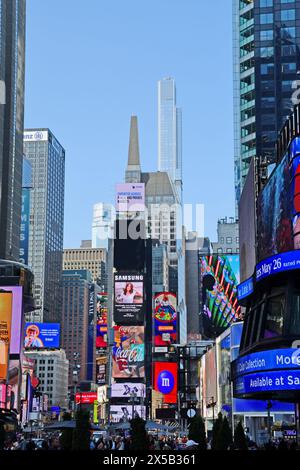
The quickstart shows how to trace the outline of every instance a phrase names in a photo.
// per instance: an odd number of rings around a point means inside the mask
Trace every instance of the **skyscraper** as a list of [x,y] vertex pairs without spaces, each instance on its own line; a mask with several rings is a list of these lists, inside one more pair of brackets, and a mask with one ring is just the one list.
[[0,0],[0,76],[2,96],[5,100],[5,105],[1,99],[0,106],[0,258],[19,261],[19,249],[21,213],[22,177],[23,151],[24,101],[25,42],[25,18],[26,0]]
[[34,314],[33,321],[60,321],[61,317],[62,293],[61,279],[62,273],[63,247],[64,205],[65,150],[57,140],[49,129],[29,129],[24,132],[24,152],[26,157],[32,165],[32,182],[30,216],[28,265],[32,268],[34,275],[34,292],[37,308]]
[[182,118],[181,109],[176,106],[176,93],[175,80],[172,78],[166,78],[158,81],[158,170],[167,172],[172,182],[176,184],[179,196],[181,199],[182,183],[182,133],[181,129],[182,125]]
[[292,98],[294,91],[293,82],[299,78],[299,70],[300,66],[299,57],[300,33],[297,23],[300,18],[300,2],[293,0],[233,0],[234,101],[235,146],[234,148],[236,209],[247,174],[251,158],[256,155],[259,159],[261,175],[263,176],[263,170],[269,162],[274,161],[275,151],[275,141],[282,126],[293,105]]

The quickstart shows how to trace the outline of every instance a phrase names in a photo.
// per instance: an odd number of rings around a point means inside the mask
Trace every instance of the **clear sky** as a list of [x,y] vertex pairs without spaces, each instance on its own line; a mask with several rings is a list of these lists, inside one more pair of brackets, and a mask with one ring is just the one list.
[[123,181],[128,151],[129,126],[131,113],[138,115],[142,171],[157,171],[157,81],[167,76],[175,77],[177,89],[177,105],[183,109],[183,155],[184,203],[205,204],[205,233],[214,240],[216,235],[217,218],[234,215],[232,76],[232,0],[96,0],[27,0],[26,91],[25,127],[49,127],[66,150],[65,232],[64,247],[78,247],[82,239],[91,239],[92,207],[95,202],[114,202],[114,184]]

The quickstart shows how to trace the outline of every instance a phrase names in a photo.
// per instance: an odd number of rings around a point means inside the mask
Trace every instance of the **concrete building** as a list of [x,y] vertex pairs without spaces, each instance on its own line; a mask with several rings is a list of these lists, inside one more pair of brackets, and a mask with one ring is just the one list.
[[218,220],[217,230],[217,234],[218,238],[217,242],[212,242],[212,252],[215,254],[219,253],[222,254],[235,254],[239,253],[239,229],[238,222],[232,217],[228,218],[227,217]]
[[22,193],[23,136],[24,126],[24,87],[25,65],[25,34],[26,0],[0,0],[0,123],[0,259],[19,261],[19,251]]
[[[92,278],[91,273],[87,270],[79,269],[77,270],[64,270],[62,276],[63,293],[62,308],[62,347],[66,350],[66,355],[71,364],[74,362],[74,353],[78,353],[77,359],[80,366],[78,377],[79,381],[87,380],[88,360],[88,348],[89,326],[89,300],[90,286],[92,282]],[[72,385],[72,376],[73,370],[71,366],[69,373],[69,385]]]
[[34,274],[34,295],[36,299],[36,310],[33,314],[32,321],[59,322],[61,318],[61,310],[62,292],[61,283],[63,247],[64,211],[65,165],[65,151],[50,129],[27,129],[24,133],[24,154],[31,164],[33,177],[31,195],[30,214],[28,263]]
[[36,361],[36,374],[40,381],[39,390],[48,396],[48,406],[59,406],[66,409],[68,408],[68,380],[69,362],[66,357],[66,352],[62,349],[57,350],[29,351],[24,352],[25,356]]
[[86,270],[90,271],[93,281],[97,283],[101,286],[103,286],[103,291],[106,291],[107,287],[107,275],[106,270],[107,254],[107,250],[104,248],[92,248],[89,246],[87,246],[87,241],[83,241],[80,248],[70,249],[64,249],[63,254],[63,270]]
[[157,241],[153,240],[152,247],[152,289],[153,293],[164,292],[169,292],[169,264],[167,246]]

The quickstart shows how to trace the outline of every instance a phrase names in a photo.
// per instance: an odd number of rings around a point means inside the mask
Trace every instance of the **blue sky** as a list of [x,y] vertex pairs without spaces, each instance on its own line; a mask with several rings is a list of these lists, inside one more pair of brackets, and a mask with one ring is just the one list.
[[147,0],[27,0],[26,91],[25,127],[49,127],[66,149],[65,233],[64,247],[77,247],[82,239],[91,239],[92,205],[101,201],[114,203],[114,183],[123,181],[127,159],[130,115],[138,114],[141,162],[143,171],[155,171],[157,167],[157,80],[167,76],[175,77],[177,87],[177,104],[183,109],[183,148],[184,202],[194,204],[203,203],[205,207],[205,233],[216,240],[217,218],[234,215],[232,76],[232,19],[231,0]]

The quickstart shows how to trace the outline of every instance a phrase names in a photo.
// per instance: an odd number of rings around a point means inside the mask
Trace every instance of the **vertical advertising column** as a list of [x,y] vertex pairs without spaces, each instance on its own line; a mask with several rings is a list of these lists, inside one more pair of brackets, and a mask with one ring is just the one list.
[[12,310],[12,292],[7,292],[1,291],[0,294],[0,379],[1,389],[5,389],[5,404],[4,408],[6,408],[7,394],[7,381],[8,375],[9,353],[10,342],[11,332]]

